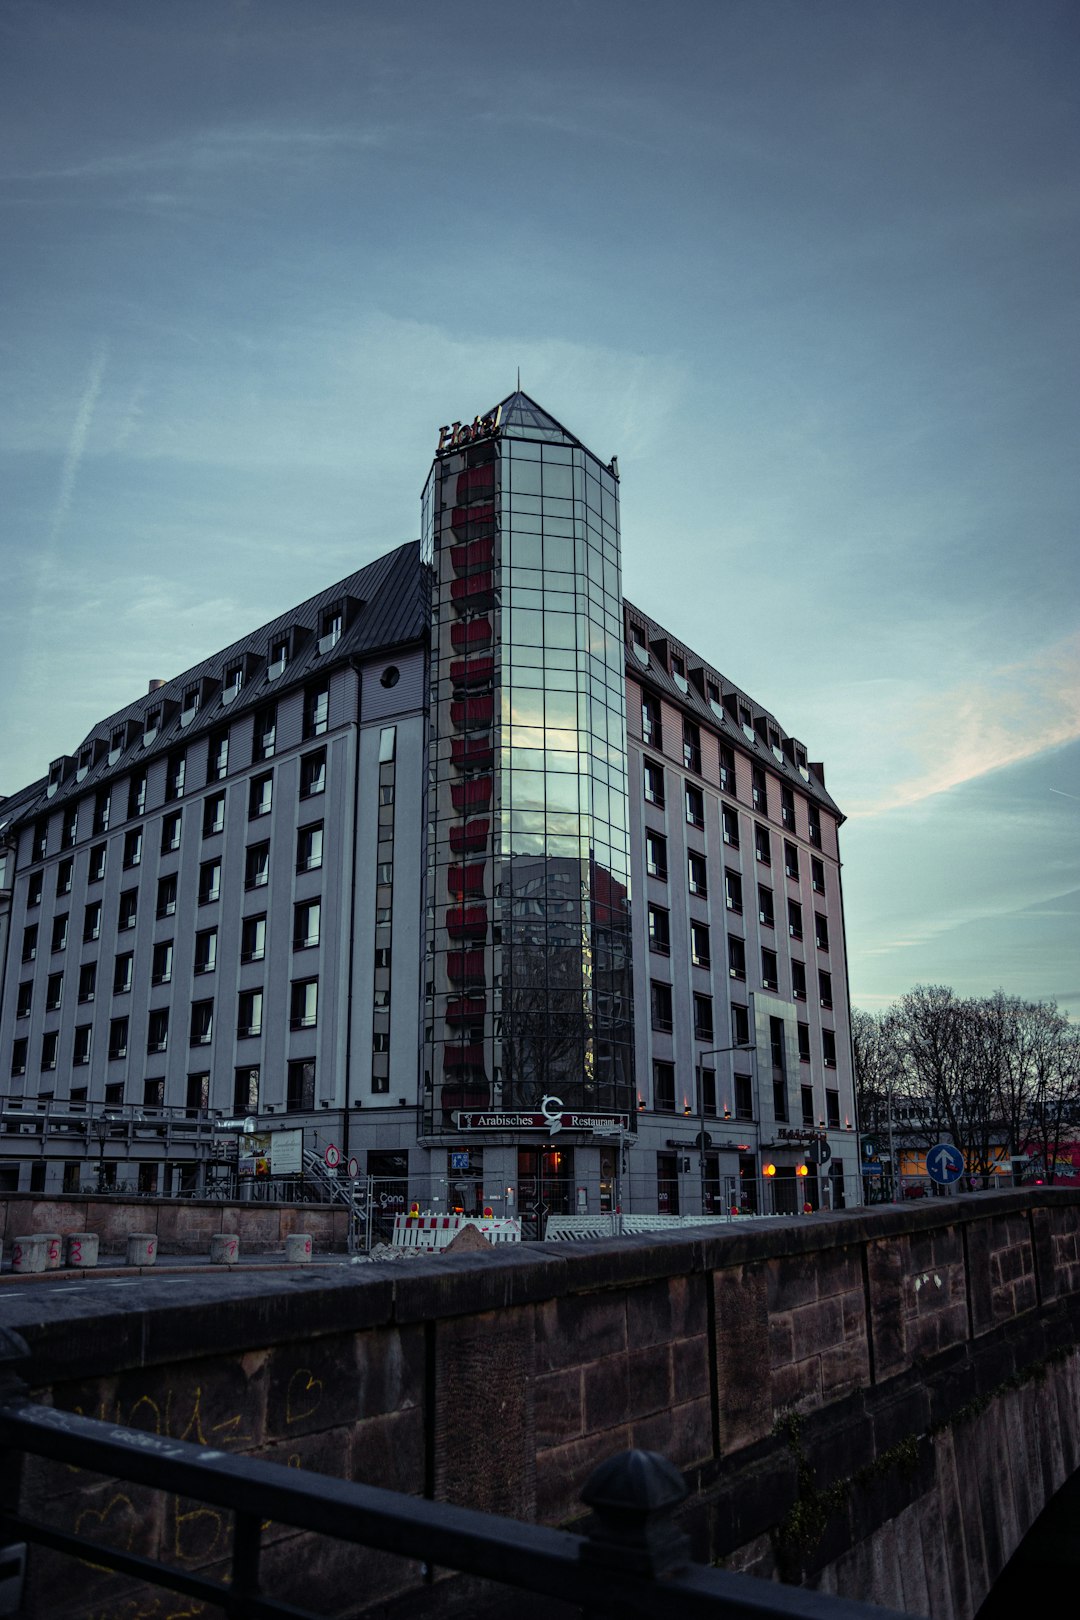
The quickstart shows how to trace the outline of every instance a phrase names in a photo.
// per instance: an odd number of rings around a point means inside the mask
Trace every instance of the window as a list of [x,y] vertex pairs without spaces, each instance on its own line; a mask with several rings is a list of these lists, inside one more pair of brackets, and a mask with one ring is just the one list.
[[118,922],[118,930],[124,930],[135,927],[137,918],[138,890],[133,888],[121,892],[119,899]]
[[256,887],[267,885],[269,877],[269,865],[270,847],[268,842],[247,847],[245,864],[245,888],[249,890]]
[[648,917],[649,947],[651,951],[666,955],[670,954],[670,937],[669,914],[665,909],[649,904],[647,913]]
[[209,1100],[209,1073],[197,1073],[187,1075],[186,1105],[189,1115],[195,1112],[208,1110]]
[[73,846],[77,840],[77,823],[78,809],[77,805],[71,805],[64,810],[62,822],[61,848]]
[[707,896],[707,870],[705,858],[701,855],[691,852],[688,856],[688,877],[690,893],[703,898]]
[[166,854],[178,850],[181,842],[182,822],[182,811],[176,811],[168,814],[163,818],[161,838],[161,854]]
[[778,991],[778,960],[776,952],[763,948],[761,954],[762,978],[763,987],[767,990]]
[[31,844],[31,859],[37,861],[45,858],[47,851],[47,839],[48,823],[47,818],[42,818],[34,823]]
[[241,947],[241,962],[247,962],[261,960],[265,957],[266,931],[266,914],[245,918],[242,924]]
[[794,794],[791,788],[781,783],[781,819],[785,828],[794,832],[796,827]]
[[729,937],[728,942],[729,972],[730,977],[744,981],[746,977],[745,952],[744,941],[736,937]]
[[752,1079],[750,1074],[738,1074],[734,1075],[735,1097],[735,1108],[736,1118],[740,1120],[753,1120],[753,1092]]
[[46,1010],[53,1011],[60,1009],[62,1001],[63,973],[55,973],[48,976],[46,987]]
[[215,971],[217,955],[217,928],[212,928],[195,933],[194,974],[205,974]]
[[717,1117],[717,1099],[715,1070],[702,1067],[700,1071],[700,1081],[701,1091],[700,1104],[702,1112],[711,1117]]
[[827,918],[819,913],[815,913],[815,940],[818,950],[829,951],[829,939]]
[[42,1041],[40,1068],[44,1071],[56,1070],[57,1064],[59,1036],[57,1031],[47,1031],[43,1034]]
[[114,995],[130,993],[133,981],[133,953],[128,952],[117,955],[114,960],[113,991]]
[[672,994],[670,985],[652,980],[650,988],[651,1010],[651,1024],[653,1029],[662,1032],[670,1032],[673,1026],[672,1005]]
[[324,610],[320,622],[320,651],[328,651],[340,640],[343,628],[343,613],[341,607],[335,607]]
[[148,1054],[163,1052],[167,1049],[169,1026],[169,1008],[158,1008],[150,1011],[148,1025],[147,1050]]
[[303,799],[324,793],[326,783],[326,749],[320,749],[315,752],[302,757],[300,769],[300,788],[299,797]]
[[321,867],[323,858],[323,824],[319,822],[299,828],[297,836],[297,871],[313,870]]
[[106,845],[103,843],[90,848],[87,878],[88,883],[99,881],[104,878],[106,865]]
[[236,1111],[242,1114],[257,1113],[259,1108],[260,1066],[244,1066],[236,1069],[234,1077],[234,1093],[233,1104]]
[[89,1064],[90,1058],[92,1031],[92,1025],[88,1024],[75,1026],[72,1059],[73,1066],[81,1066]]
[[675,1113],[675,1071],[672,1063],[656,1062],[653,1068],[653,1101],[655,1110],[659,1112]]
[[82,964],[80,971],[78,993],[78,1002],[87,1003],[94,1000],[96,991],[96,976],[97,966],[96,962]]
[[790,937],[799,940],[803,939],[803,930],[802,907],[798,902],[788,900],[788,927]]
[[379,801],[380,805],[392,805],[394,802],[394,787],[392,783],[383,783],[379,789]]
[[840,1116],[839,1091],[827,1088],[825,1092],[826,1104],[826,1117],[828,1126],[833,1129],[840,1129]]
[[319,898],[297,903],[294,908],[293,933],[293,949],[300,949],[318,946],[320,938],[321,904]]
[[704,796],[701,790],[689,783],[685,785],[685,813],[687,822],[696,827],[704,828]]
[[811,802],[808,806],[809,836],[810,842],[818,848],[822,848],[822,834],[820,814],[819,808]]
[[65,950],[67,943],[69,914],[65,913],[54,918],[52,929],[51,948],[53,953]]
[[86,944],[100,939],[101,927],[102,905],[100,900],[86,904],[84,911],[83,940]]
[[151,983],[158,985],[170,982],[172,977],[173,953],[173,941],[164,941],[156,944],[153,949]]
[[224,791],[219,791],[207,797],[204,802],[203,811],[202,836],[206,838],[219,834],[224,830],[225,818],[225,806],[226,796]]
[[666,839],[658,833],[647,832],[645,841],[646,847],[646,865],[648,875],[661,881],[667,881],[667,854]]
[[58,897],[71,893],[72,884],[73,864],[72,859],[68,858],[63,860],[58,864],[57,873],[56,893]]
[[262,1034],[263,1003],[263,990],[259,988],[241,992],[238,1002],[238,1015],[237,1038],[253,1038]]
[[755,854],[758,862],[765,865],[771,865],[771,848],[768,830],[762,826],[755,825]]
[[731,1007],[732,1042],[736,1047],[744,1047],[749,1045],[749,1019],[748,1008],[744,1005],[734,1003]]
[[39,871],[29,877],[27,885],[27,893],[26,904],[28,910],[41,904],[43,889],[43,873]]
[[722,810],[722,833],[724,843],[730,847],[736,849],[740,847],[738,816],[735,811],[725,806]]
[[663,766],[649,759],[644,759],[643,766],[644,796],[646,801],[660,808],[665,805],[664,778]]
[[201,863],[200,867],[198,897],[200,905],[215,903],[220,899],[221,885],[221,859],[215,859]]
[[788,1105],[784,1024],[782,1019],[770,1017],[770,1043],[772,1063],[773,1094],[774,1112],[776,1119],[780,1121],[788,1121]]
[[693,999],[694,1003],[694,1031],[695,1039],[702,1041],[712,1041],[714,1037],[713,1012],[711,995],[695,994]]
[[183,796],[185,784],[186,770],[186,754],[181,751],[170,756],[167,762],[166,774],[165,795],[166,802],[172,801]]
[[123,855],[123,868],[128,869],[140,864],[142,849],[142,827],[135,827],[127,831],[124,838]]
[[683,761],[685,768],[701,775],[701,756],[700,731],[697,724],[688,720],[683,721]]
[[92,836],[100,836],[108,831],[110,821],[111,801],[111,796],[108,789],[101,789],[95,796],[92,824]]
[[792,986],[793,999],[805,1001],[807,996],[805,964],[801,961],[793,958],[791,962]]
[[329,682],[327,681],[316,686],[310,687],[305,691],[303,715],[303,736],[307,738],[325,733],[328,728]]
[[22,962],[28,962],[36,959],[38,938],[38,924],[31,924],[24,928],[23,934],[21,958]]
[[736,914],[741,914],[743,910],[743,904],[742,883],[740,874],[732,869],[725,869],[725,898],[726,908]]
[[772,929],[775,925],[773,891],[766,886],[758,885],[759,923]]
[[645,743],[658,749],[662,749],[661,705],[658,699],[648,694],[642,694],[642,738]]
[[706,969],[711,967],[710,929],[706,924],[698,922],[692,922],[690,927],[691,941],[691,957],[694,965]]
[[832,1008],[833,1004],[831,980],[831,973],[824,971],[819,971],[819,993],[820,1005],[824,1008]]
[[177,894],[177,878],[174,873],[159,879],[157,887],[156,916],[162,918],[175,914]]
[[289,1061],[287,1072],[286,1109],[290,1112],[314,1110],[315,1064],[313,1060]]
[[[797,1026],[799,1057],[801,1062],[811,1062],[810,1037],[810,1032],[808,1024],[799,1022]],[[809,1122],[813,1123],[812,1113]]]
[[147,778],[145,770],[134,774],[129,778],[128,789],[127,818],[132,819],[145,813],[146,795]]
[[17,995],[16,1017],[21,1018],[29,1016],[32,1004],[33,980],[28,980],[19,984]]
[[254,761],[266,760],[274,757],[276,742],[276,705],[268,705],[256,713],[254,720],[253,749],[252,757]]
[[226,777],[228,769],[229,747],[229,730],[225,729],[215,733],[210,737],[208,747],[207,782],[222,780]]
[[28,1037],[19,1037],[13,1041],[10,1072],[13,1077],[21,1076],[26,1073],[28,1054]]
[[718,746],[719,764],[719,782],[721,790],[726,793],[735,794],[735,758],[734,751],[729,744],[721,742]]
[[828,1029],[822,1029],[822,1045],[824,1065],[828,1068],[835,1068],[837,1063],[836,1050],[835,1031]]
[[784,846],[784,856],[785,874],[790,879],[798,882],[800,873],[798,848],[786,840]]
[[191,1008],[189,1043],[192,1046],[208,1045],[212,1042],[213,1026],[213,999],[194,1001]]
[[249,806],[248,811],[249,819],[256,819],[270,813],[272,807],[273,773],[267,773],[252,780],[249,787]]
[[823,862],[816,858],[812,858],[811,867],[812,887],[815,893],[825,893],[825,879]]
[[752,765],[752,782],[751,799],[753,808],[756,812],[768,816],[767,778],[764,769],[757,765]]
[[313,978],[308,980],[292,981],[290,998],[290,1028],[294,1030],[312,1027],[317,1023],[318,989],[318,979]]
[[108,1057],[113,1062],[127,1057],[128,1049],[129,1021],[128,1016],[120,1016],[111,1019],[109,1029]]

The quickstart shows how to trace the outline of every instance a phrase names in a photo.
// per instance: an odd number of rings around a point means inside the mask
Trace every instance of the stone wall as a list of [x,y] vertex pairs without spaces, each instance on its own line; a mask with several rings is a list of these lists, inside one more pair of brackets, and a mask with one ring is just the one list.
[[268,1252],[283,1248],[286,1236],[295,1231],[311,1232],[316,1252],[346,1249],[348,1217],[345,1207],[184,1199],[124,1198],[113,1196],[10,1194],[0,1200],[0,1239],[6,1247],[16,1238],[38,1232],[94,1231],[100,1235],[102,1257],[124,1253],[129,1232],[155,1232],[162,1255],[206,1254],[212,1235],[225,1232],[239,1234],[242,1252]]
[[[1080,1459],[1080,1194],[1053,1189],[935,1200],[917,1208],[855,1212],[760,1228],[701,1229],[605,1243],[526,1246],[331,1271],[187,1277],[182,1292],[162,1276],[118,1295],[66,1295],[41,1282],[0,1303],[0,1326],[16,1327],[33,1347],[33,1380],[43,1398],[110,1420],[306,1468],[531,1519],[564,1524],[580,1513],[579,1492],[597,1462],[628,1445],[661,1450],[682,1468],[692,1489],[684,1517],[699,1558],[956,1620],[968,1620],[1023,1533]],[[231,1534],[226,1514],[31,1464],[25,1488],[59,1523],[220,1574]],[[266,1579],[278,1596],[332,1615],[356,1612],[358,1594],[424,1616],[414,1564],[308,1540],[277,1526],[268,1531]],[[171,1614],[115,1577],[35,1556],[39,1611],[67,1620]]]

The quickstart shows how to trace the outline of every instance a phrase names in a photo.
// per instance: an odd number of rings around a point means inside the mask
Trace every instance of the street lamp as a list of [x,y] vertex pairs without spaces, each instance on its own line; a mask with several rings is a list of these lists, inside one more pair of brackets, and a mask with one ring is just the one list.
[[104,1113],[95,1116],[93,1124],[94,1131],[98,1139],[99,1145],[98,1180],[97,1190],[99,1194],[104,1193],[105,1189],[105,1147],[111,1121],[110,1116]]
[[[749,1042],[734,1044],[719,1048],[708,1049],[697,1054],[696,1070],[699,1120],[699,1135],[698,1139],[701,1210],[703,1216],[706,1210],[706,1152],[703,1074],[702,1061],[705,1057],[745,1051],[756,1051],[756,1043]],[[724,1117],[729,1117],[726,1109]]]

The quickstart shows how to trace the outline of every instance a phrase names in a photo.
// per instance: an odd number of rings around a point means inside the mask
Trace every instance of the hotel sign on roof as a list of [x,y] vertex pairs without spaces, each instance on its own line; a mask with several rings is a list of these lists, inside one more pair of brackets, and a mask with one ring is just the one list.
[[463,448],[479,440],[497,436],[500,431],[502,409],[501,405],[488,415],[475,417],[472,423],[463,423],[456,421],[440,428],[436,454]]

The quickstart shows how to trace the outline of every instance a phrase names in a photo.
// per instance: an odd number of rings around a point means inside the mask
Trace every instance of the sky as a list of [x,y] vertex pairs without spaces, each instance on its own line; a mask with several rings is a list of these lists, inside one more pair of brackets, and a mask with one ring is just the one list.
[[1077,532],[1080,9],[1070,0],[673,0],[664,8],[637,0],[438,0],[0,0],[0,793],[15,792],[130,699],[418,532],[420,492],[442,423],[470,418],[521,386],[599,454],[620,458],[625,593],[773,713],[825,765],[828,788],[847,815],[841,839],[852,1000],[876,1011],[919,982],[1051,1000],[1080,1015],[1080,604]]

